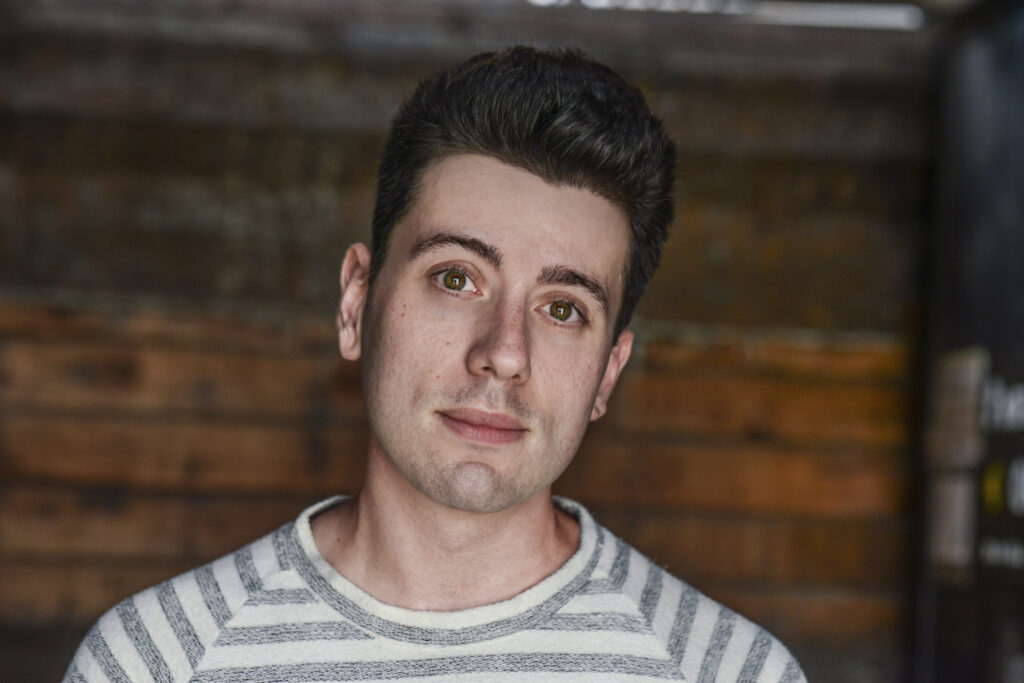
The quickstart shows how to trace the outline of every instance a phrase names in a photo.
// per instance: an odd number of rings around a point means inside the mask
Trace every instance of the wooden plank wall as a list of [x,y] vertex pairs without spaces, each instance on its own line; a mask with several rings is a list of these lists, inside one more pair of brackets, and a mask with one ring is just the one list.
[[516,39],[581,45],[639,80],[680,145],[680,210],[662,267],[639,314],[637,353],[611,404],[556,489],[591,506],[600,520],[678,574],[775,631],[799,653],[813,681],[897,681],[905,662],[911,529],[908,451],[916,259],[925,199],[928,41],[918,36],[745,27],[712,19],[542,9],[498,2],[487,19],[467,5],[303,4],[286,12],[259,3],[155,5],[54,2],[0,5],[0,415],[0,680],[57,679],[88,622],[123,596],[267,533],[317,497],[357,488],[366,436],[357,367],[336,357],[332,327],[337,265],[347,242],[367,236],[376,156],[389,114],[420,75],[453,58]]

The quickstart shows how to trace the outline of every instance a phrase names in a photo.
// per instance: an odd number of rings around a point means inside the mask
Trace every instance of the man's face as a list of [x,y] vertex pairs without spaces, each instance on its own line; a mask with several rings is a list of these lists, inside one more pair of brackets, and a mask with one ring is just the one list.
[[603,415],[605,402],[629,353],[632,337],[628,331],[613,340],[614,321],[621,301],[629,234],[627,218],[617,206],[587,190],[550,185],[531,173],[484,156],[463,154],[447,157],[426,169],[417,201],[397,226],[363,314],[360,347],[343,355],[364,358],[364,393],[373,437],[372,444],[416,489],[434,501],[457,509],[484,512],[506,509],[547,489],[574,456],[589,421]]

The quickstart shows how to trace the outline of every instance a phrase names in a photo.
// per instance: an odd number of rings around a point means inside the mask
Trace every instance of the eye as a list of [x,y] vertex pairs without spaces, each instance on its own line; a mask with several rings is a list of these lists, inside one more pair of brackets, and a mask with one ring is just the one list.
[[465,271],[457,268],[450,267],[434,275],[435,280],[439,282],[445,289],[458,292],[470,290],[475,287],[473,281]]
[[571,302],[562,300],[558,300],[547,305],[548,312],[552,317],[561,322],[569,322],[576,318],[581,318],[579,312]]

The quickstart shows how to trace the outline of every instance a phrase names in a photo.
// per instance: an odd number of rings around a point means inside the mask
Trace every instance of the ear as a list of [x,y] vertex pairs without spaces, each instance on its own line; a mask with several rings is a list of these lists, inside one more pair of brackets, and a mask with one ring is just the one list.
[[341,266],[340,279],[341,294],[336,319],[339,347],[342,357],[348,360],[358,360],[361,355],[361,334],[363,314],[369,286],[370,252],[365,244],[355,243],[350,246],[346,252]]
[[630,330],[626,329],[621,332],[615,344],[611,349],[609,359],[595,399],[590,418],[592,422],[604,415],[607,409],[607,401],[621,373],[630,357],[634,336]]

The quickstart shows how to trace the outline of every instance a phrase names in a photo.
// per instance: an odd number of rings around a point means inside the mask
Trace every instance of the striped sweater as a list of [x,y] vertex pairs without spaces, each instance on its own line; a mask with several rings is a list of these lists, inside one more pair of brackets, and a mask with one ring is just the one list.
[[507,601],[454,612],[415,611],[382,604],[337,573],[316,550],[309,519],[342,499],[334,497],[307,509],[297,520],[234,553],[126,599],[99,619],[85,638],[66,673],[65,683],[112,681],[223,683],[294,681],[451,681],[474,682],[549,681],[569,682],[678,680],[691,682],[807,683],[798,665],[781,643],[763,630],[664,571],[601,526],[580,505],[560,498],[557,503],[580,521],[580,547],[562,567],[541,582]]

